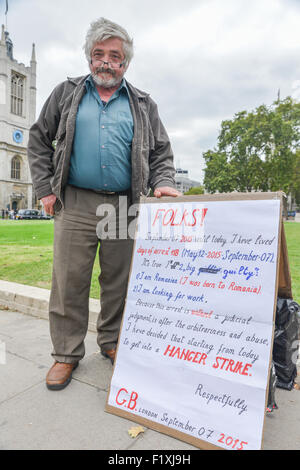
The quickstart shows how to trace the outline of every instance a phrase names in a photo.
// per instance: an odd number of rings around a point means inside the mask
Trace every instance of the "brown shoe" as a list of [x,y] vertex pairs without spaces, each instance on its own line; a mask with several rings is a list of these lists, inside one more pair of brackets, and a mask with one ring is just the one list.
[[63,363],[55,362],[48,372],[46,379],[46,385],[49,390],[61,390],[65,388],[70,382],[72,378],[72,372],[78,367],[78,362],[74,364]]
[[116,349],[111,349],[109,350],[101,350],[101,353],[104,357],[109,358],[113,366],[114,362],[116,353]]

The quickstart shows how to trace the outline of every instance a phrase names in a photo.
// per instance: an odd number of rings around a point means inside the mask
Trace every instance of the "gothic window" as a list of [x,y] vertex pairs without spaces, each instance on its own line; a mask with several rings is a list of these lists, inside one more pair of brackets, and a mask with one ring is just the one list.
[[14,156],[11,162],[11,178],[14,179],[20,180],[21,178],[21,161],[19,157],[18,156]]
[[23,115],[24,92],[24,84],[25,80],[23,76],[20,75],[15,72],[12,72],[11,83],[11,113],[21,116]]

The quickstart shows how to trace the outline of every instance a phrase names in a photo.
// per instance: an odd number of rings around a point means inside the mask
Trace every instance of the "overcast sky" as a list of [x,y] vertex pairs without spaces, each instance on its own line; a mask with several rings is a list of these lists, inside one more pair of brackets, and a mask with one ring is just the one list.
[[[7,27],[14,45],[14,58],[26,65],[30,62],[32,43],[36,43],[37,73],[37,113],[39,113],[43,103],[54,87],[68,76],[77,76],[87,74],[89,70],[82,48],[90,22],[102,16],[123,25],[134,40],[135,54],[125,77],[135,86],[150,93],[158,105],[161,117],[170,137],[175,157],[175,166],[189,170],[189,177],[202,182],[204,165],[202,153],[215,147],[222,120],[231,118],[241,110],[251,110],[262,104],[270,105],[277,97],[279,88],[281,98],[291,95],[300,100],[300,0],[86,0],[9,0]],[[1,23],[5,24],[5,0],[0,0]]]

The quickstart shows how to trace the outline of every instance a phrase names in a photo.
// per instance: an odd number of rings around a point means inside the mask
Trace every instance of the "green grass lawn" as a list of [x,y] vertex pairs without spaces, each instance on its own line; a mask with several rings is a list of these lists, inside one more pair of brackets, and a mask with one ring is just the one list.
[[[21,221],[15,220],[1,221],[0,222],[0,279],[23,284],[49,289],[51,288],[52,265],[53,253],[53,231],[54,225],[53,220],[48,221],[28,220]],[[98,255],[95,260],[92,279],[90,295],[93,298],[99,298],[99,288],[98,277],[100,273]]]
[[300,304],[300,223],[287,222],[284,224],[285,228],[285,232],[287,241],[289,260],[290,269],[292,281],[292,290],[294,299]]
[[[0,220],[0,279],[39,287],[49,289],[51,285],[52,259],[53,227],[53,220],[47,221],[32,221]],[[300,223],[285,222],[285,230],[287,241],[292,282],[293,296],[296,301],[300,304]],[[94,266],[90,295],[93,298],[99,298],[99,289],[98,278],[100,271],[97,255]]]

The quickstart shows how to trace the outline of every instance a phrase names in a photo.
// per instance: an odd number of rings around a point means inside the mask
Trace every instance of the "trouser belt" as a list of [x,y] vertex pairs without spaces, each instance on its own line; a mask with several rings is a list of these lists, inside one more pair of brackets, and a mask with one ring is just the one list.
[[129,195],[131,194],[131,190],[130,188],[126,190],[122,191],[117,191],[99,190],[88,188],[84,188],[78,187],[74,185],[69,185],[78,189],[80,189],[94,192],[98,194],[109,195]]

